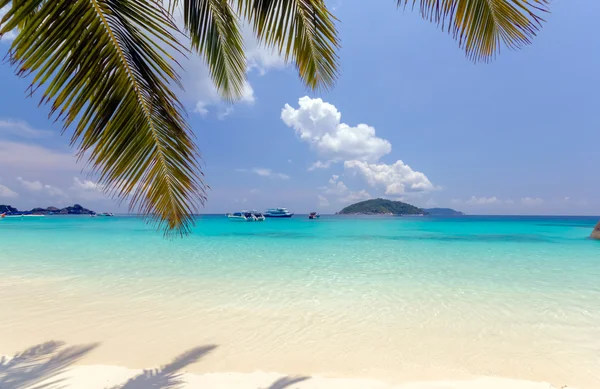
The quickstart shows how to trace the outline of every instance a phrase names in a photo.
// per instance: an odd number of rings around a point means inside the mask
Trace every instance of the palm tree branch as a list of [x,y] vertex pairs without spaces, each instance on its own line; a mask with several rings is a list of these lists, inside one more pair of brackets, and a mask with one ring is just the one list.
[[257,38],[268,47],[276,48],[288,62],[291,57],[295,63],[301,79],[310,87],[314,89],[328,89],[333,86],[338,74],[338,56],[337,51],[340,46],[335,23],[336,19],[327,8],[323,0],[239,0],[238,5],[238,10],[252,25]]
[[[544,21],[541,15],[548,10],[549,0],[418,0],[418,6],[422,17],[441,26],[443,30],[448,30],[459,43],[460,47],[465,49],[467,57],[475,61],[487,61],[494,57],[499,51],[502,43],[510,49],[517,49],[529,44],[536,35]],[[411,2],[413,7],[417,7],[417,0],[398,0],[398,6],[406,6]]]
[[205,57],[213,80],[217,88],[226,99],[230,100],[238,98],[242,95],[246,82],[246,61],[241,33],[238,18],[229,4],[228,0],[176,0],[169,6],[174,9],[180,1],[183,1],[183,11],[185,27],[191,38],[192,49]]
[[[8,53],[19,75],[33,74],[32,90],[47,84],[41,103],[51,103],[51,114],[62,120],[65,130],[77,120],[70,142],[78,147],[80,156],[87,159],[104,190],[112,196],[130,200],[130,209],[146,214],[167,232],[186,233],[193,222],[193,214],[205,200],[205,187],[199,167],[198,156],[182,106],[168,85],[180,85],[179,77],[170,63],[173,59],[172,49],[183,51],[174,35],[176,27],[160,4],[153,0],[21,0],[13,5],[5,16],[0,32],[9,31],[16,26],[22,26]],[[0,6],[9,4],[8,0],[0,0]],[[22,25],[23,18],[31,19]]]

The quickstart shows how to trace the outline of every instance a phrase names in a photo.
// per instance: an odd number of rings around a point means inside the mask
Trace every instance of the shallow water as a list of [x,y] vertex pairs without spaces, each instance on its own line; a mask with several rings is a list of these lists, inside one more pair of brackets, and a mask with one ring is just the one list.
[[200,372],[219,371],[253,372],[259,370],[295,374],[310,374],[395,380],[449,379],[486,375],[549,382],[558,387],[567,384],[585,389],[600,387],[600,243],[587,239],[598,218],[550,217],[326,217],[314,222],[302,216],[259,223],[232,223],[222,216],[200,216],[192,236],[168,241],[137,217],[94,218],[59,216],[39,219],[3,219],[0,224],[0,353],[8,354],[40,342],[57,339],[73,343],[102,342],[84,361],[138,368],[164,363],[163,355],[174,355],[191,347],[212,344],[218,345],[213,356],[190,369]]

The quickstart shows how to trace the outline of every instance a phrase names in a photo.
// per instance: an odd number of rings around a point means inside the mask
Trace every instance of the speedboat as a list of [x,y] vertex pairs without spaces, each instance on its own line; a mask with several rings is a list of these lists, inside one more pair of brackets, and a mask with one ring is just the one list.
[[112,213],[105,212],[103,213],[98,213],[97,216],[113,217],[115,215]]
[[242,211],[240,212],[231,213],[227,214],[227,216],[230,221],[242,221],[249,222],[260,221],[264,221],[266,217],[262,214],[256,211]]
[[309,219],[316,219],[320,218],[320,215],[316,212],[311,212],[309,215]]
[[294,214],[289,212],[286,208],[271,208],[266,211],[264,215],[265,217],[276,218],[291,218]]

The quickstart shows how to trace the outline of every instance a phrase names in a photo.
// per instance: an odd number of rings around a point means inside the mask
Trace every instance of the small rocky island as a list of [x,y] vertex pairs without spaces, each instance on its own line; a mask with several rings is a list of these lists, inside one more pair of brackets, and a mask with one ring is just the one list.
[[463,216],[464,214],[465,213],[449,208],[425,208],[423,209],[428,215],[435,216]]
[[52,207],[52,206],[45,208],[37,207],[27,211],[21,211],[9,205],[0,205],[0,214],[5,213],[8,215],[26,215],[30,214],[37,215],[86,215],[95,214],[95,212],[86,208],[85,208],[78,204],[73,204],[75,205],[63,208]]
[[597,223],[590,237],[593,239],[600,240],[600,222]]

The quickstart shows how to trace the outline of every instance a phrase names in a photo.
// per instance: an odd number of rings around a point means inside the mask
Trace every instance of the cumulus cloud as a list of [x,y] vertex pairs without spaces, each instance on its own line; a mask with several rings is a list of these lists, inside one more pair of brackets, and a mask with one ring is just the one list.
[[26,180],[21,177],[17,177],[17,179],[24,187],[30,191],[38,192],[42,192],[42,191],[51,196],[57,197],[59,196],[63,196],[66,194],[59,188],[48,184],[44,184],[38,180],[34,181],[30,181]]
[[337,175],[333,175],[329,180],[328,185],[329,186],[325,187],[324,193],[329,194],[340,196],[346,195],[349,191],[348,187],[343,182],[339,180],[339,176]]
[[[341,181],[339,175],[334,175],[329,179],[327,187],[321,188],[323,194],[326,194],[335,197],[337,202],[342,203],[349,203],[358,201],[365,200],[372,198],[371,194],[365,190],[355,191],[351,191],[343,181]],[[322,197],[326,199],[329,204],[329,200],[324,196],[319,194],[319,200]]]
[[544,203],[544,200],[540,198],[525,197],[521,199],[521,203],[524,205],[529,206],[536,206],[540,205]]
[[262,177],[269,177],[267,178],[286,180],[290,178],[289,175],[272,171],[272,169],[255,167],[256,168],[248,169],[236,169],[237,172],[247,172],[255,174]]
[[330,203],[327,197],[324,196],[319,194],[318,197],[318,206],[322,208],[325,208],[329,206],[330,204]]
[[[301,139],[309,144],[322,156],[331,161],[338,162],[345,160],[376,161],[381,157],[391,152],[391,144],[387,140],[377,137],[374,128],[365,124],[359,124],[353,127],[341,122],[341,114],[334,105],[328,103],[319,98],[313,99],[307,96],[298,99],[299,106],[298,110],[287,104],[283,108],[281,118],[286,125],[294,129]],[[315,163],[314,167],[322,167]]]
[[357,202],[370,199],[373,197],[370,193],[365,190],[362,190],[358,191],[353,191],[349,192],[346,196],[339,198],[339,202],[344,204]]
[[104,187],[100,184],[91,180],[87,179],[81,179],[78,177],[74,177],[72,186],[69,189],[75,198],[80,199],[92,201],[97,200],[103,200],[108,199],[104,193]]
[[436,189],[431,182],[423,173],[413,170],[410,166],[405,164],[400,160],[391,165],[383,164],[372,164],[362,161],[353,160],[344,162],[345,169],[355,172],[364,178],[371,187],[384,187],[386,195],[401,195],[408,192],[421,192]]
[[44,185],[39,181],[29,181],[25,180],[21,177],[17,177],[17,180],[20,181],[23,186],[27,189],[31,191],[41,191],[44,187]]
[[85,179],[81,180],[80,178],[76,177],[74,177],[73,182],[73,188],[75,189],[88,190],[95,190],[100,191],[102,190],[102,186],[100,184],[90,180]]
[[318,169],[325,169],[330,167],[332,163],[332,161],[328,161],[324,162],[320,161],[318,161],[314,163],[307,169],[310,171],[312,171]]
[[473,196],[468,200],[466,202],[467,204],[474,205],[485,205],[501,203],[501,201],[496,197],[479,197]]
[[0,185],[0,197],[7,198],[14,198],[18,197],[18,193],[12,190],[8,187],[4,185]]

